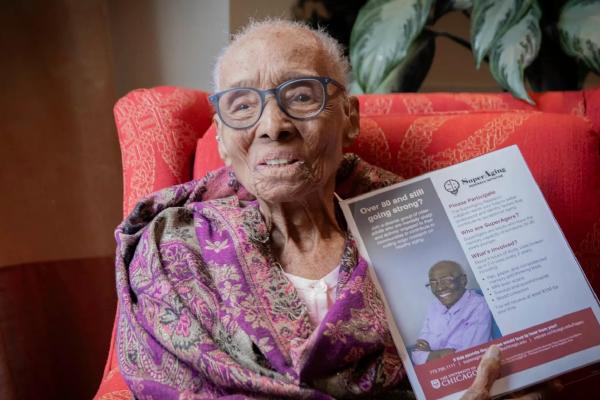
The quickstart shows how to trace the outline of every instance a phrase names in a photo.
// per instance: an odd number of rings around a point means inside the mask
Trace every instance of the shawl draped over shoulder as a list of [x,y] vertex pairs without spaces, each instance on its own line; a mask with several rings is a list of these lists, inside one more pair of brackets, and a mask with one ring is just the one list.
[[[116,276],[119,301],[117,348],[120,370],[137,399],[286,398],[330,399],[335,398],[385,398],[405,391],[404,371],[387,328],[383,304],[367,274],[367,263],[359,256],[352,238],[347,239],[341,262],[335,302],[321,323],[315,327],[311,325],[306,308],[291,283],[274,263],[269,244],[269,233],[255,199],[237,181],[231,169],[223,168],[203,178],[160,191],[143,200],[116,230],[117,249]],[[337,192],[343,199],[399,181],[399,177],[363,162],[353,155],[346,155],[337,174]]]

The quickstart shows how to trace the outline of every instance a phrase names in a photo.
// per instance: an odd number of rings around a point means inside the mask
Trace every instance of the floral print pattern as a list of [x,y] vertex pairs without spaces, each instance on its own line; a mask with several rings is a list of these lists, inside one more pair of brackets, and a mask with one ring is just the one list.
[[[269,233],[255,200],[239,184],[229,170],[223,169],[200,180],[166,189],[145,199],[118,228],[117,286],[120,301],[117,346],[121,372],[137,399],[202,399],[236,394],[248,398],[299,398],[324,399],[362,396],[369,398],[396,391],[404,373],[386,325],[383,304],[367,274],[367,264],[358,254],[354,241],[348,236],[342,258],[335,302],[319,326],[312,327],[305,305],[298,296],[294,287],[274,261],[269,244]],[[339,193],[353,195],[398,181],[398,177],[366,164],[354,156],[347,156],[338,173]]]

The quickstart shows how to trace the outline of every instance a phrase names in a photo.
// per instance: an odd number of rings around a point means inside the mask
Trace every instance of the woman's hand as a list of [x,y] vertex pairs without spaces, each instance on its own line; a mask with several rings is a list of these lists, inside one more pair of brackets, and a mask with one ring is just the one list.
[[499,377],[501,364],[500,361],[500,351],[498,347],[494,345],[491,345],[483,356],[479,364],[476,377],[473,383],[461,398],[463,400],[484,400],[490,398],[489,390],[497,378]]
[[[460,400],[485,400],[490,399],[489,391],[495,380],[499,377],[501,364],[500,363],[500,352],[498,346],[492,345],[486,352],[481,360],[477,370],[477,375],[471,387],[466,391]],[[537,386],[524,392],[520,391],[510,395],[505,399],[524,400],[531,400],[552,399],[556,393],[560,392],[562,385],[557,379]]]

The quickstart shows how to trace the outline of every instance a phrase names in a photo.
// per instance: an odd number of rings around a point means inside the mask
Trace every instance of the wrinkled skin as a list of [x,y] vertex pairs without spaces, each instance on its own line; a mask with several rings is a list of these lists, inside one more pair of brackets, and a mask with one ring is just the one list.
[[[242,130],[228,128],[215,114],[220,153],[225,163],[232,167],[238,179],[259,201],[260,209],[271,229],[271,243],[273,252],[285,271],[308,279],[319,279],[338,266],[346,236],[335,220],[333,201],[336,171],[342,158],[342,147],[351,143],[359,132],[358,100],[329,84],[330,99],[323,112],[311,120],[299,121],[286,116],[278,107],[273,97],[268,97],[265,109],[259,121],[252,127]],[[279,28],[267,27],[248,35],[229,48],[222,58],[218,85],[220,90],[236,87],[274,88],[286,80],[301,76],[329,76],[342,82],[342,77],[333,75],[329,59],[312,33],[296,28]],[[488,352],[481,362],[477,379],[462,398],[469,400],[489,399],[489,390],[500,371],[500,354],[496,349]],[[286,159],[291,163],[281,166],[265,166],[265,159]]]
[[[348,96],[339,88],[329,84],[330,99],[323,112],[313,119],[300,121],[290,118],[281,111],[273,97],[268,97],[265,109],[259,121],[252,127],[242,130],[230,129],[215,117],[220,138],[219,149],[224,161],[232,167],[241,183],[259,199],[261,211],[270,226],[274,253],[286,272],[312,279],[318,279],[336,267],[340,259],[345,235],[337,225],[334,214],[333,197],[336,171],[342,158],[342,147],[350,143],[358,133],[358,103],[356,98]],[[297,30],[293,33],[271,28],[252,34],[230,48],[223,57],[219,85],[221,90],[233,87],[248,86],[264,89],[272,88],[289,79],[301,76],[330,76],[341,81],[342,77],[332,76],[328,59],[311,33]],[[266,166],[265,161],[270,159],[286,159],[294,162],[280,166]]]
[[[342,146],[351,132],[356,135],[358,131],[357,109],[352,108],[348,99],[341,90],[330,85],[329,91],[332,96],[324,111],[315,118],[305,121],[300,121],[287,117],[278,107],[274,98],[268,98],[266,107],[259,122],[252,127],[244,130],[235,130],[219,124],[219,130],[224,143],[221,152],[232,166],[243,184],[258,197],[270,204],[292,201],[322,195],[332,190],[335,174],[342,157]],[[220,85],[222,89],[239,86],[248,86],[265,89],[274,87],[286,80],[300,76],[329,76],[329,68],[324,62],[325,57],[310,34],[304,33],[303,38],[297,37],[297,46],[290,46],[289,37],[276,32],[253,35],[229,50],[222,62]],[[263,166],[264,159],[281,157],[299,160],[291,166]],[[354,118],[350,119],[352,111]]]

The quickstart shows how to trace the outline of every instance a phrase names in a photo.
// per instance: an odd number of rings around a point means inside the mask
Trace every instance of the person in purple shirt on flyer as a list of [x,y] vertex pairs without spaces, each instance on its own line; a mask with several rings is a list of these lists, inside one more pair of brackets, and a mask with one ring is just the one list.
[[467,277],[460,265],[453,261],[440,261],[431,267],[429,271],[429,287],[436,298],[429,307],[426,318],[412,354],[414,364],[420,364],[490,341],[492,337],[492,316],[483,296],[470,289],[466,289]]

